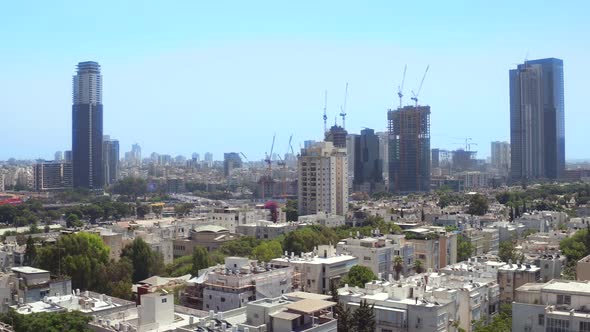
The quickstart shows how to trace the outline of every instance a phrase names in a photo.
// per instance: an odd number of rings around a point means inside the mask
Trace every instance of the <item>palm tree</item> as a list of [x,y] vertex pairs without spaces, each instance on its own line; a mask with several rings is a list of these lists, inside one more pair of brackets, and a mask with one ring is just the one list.
[[399,256],[395,256],[394,261],[394,268],[396,275],[396,280],[400,280],[399,279],[400,274],[403,269],[403,258],[398,255]]
[[414,269],[416,272],[417,273],[422,273],[424,268],[423,267],[423,262],[420,260],[416,260],[414,263]]

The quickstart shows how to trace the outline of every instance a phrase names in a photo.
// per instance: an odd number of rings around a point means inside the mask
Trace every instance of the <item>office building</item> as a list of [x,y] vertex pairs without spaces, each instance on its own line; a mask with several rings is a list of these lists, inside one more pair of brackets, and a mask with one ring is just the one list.
[[495,141],[491,143],[491,162],[493,167],[497,170],[500,175],[505,176],[509,174],[510,168],[511,157],[510,152],[510,143],[506,142]]
[[388,110],[389,149],[389,191],[394,193],[427,192],[430,190],[430,106],[407,106],[394,110]]
[[140,166],[142,161],[142,157],[141,148],[139,144],[136,143],[132,145],[131,155],[130,153],[130,155],[132,163],[133,164],[137,166]]
[[389,136],[388,132],[377,132],[376,134],[379,139],[379,158],[381,161],[382,167],[381,165],[382,171],[382,178],[384,179],[384,183],[388,183],[389,169],[388,163],[389,161],[388,153],[389,149]]
[[43,191],[66,190],[72,188],[72,163],[67,162],[43,161],[37,163],[33,166],[34,190],[37,191]]
[[119,176],[119,144],[118,140],[110,139],[109,135],[105,135],[103,141],[103,166],[105,185],[109,185],[113,184],[118,180]]
[[64,151],[64,161],[67,162],[71,163],[72,161],[72,152],[71,150],[68,150]]
[[384,187],[382,173],[382,165],[380,157],[380,152],[379,137],[375,134],[373,129],[366,128],[362,130],[360,135],[355,135],[354,154],[354,175],[353,186],[355,191],[371,193],[377,191],[383,191]]
[[526,61],[509,72],[510,82],[510,122],[511,144],[511,177],[516,180],[536,179],[540,178],[557,179],[562,177],[565,169],[565,141],[563,61],[554,58]]
[[73,180],[73,186],[91,189],[101,189],[104,184],[102,147],[103,131],[102,77],[100,73],[100,65],[96,62],[80,62],[77,67],[77,73],[73,78],[72,134]]
[[235,152],[232,152],[228,153],[224,153],[224,176],[227,177],[231,176],[233,170],[237,168],[241,168],[242,166],[242,161],[239,153]]
[[54,161],[59,162],[63,160],[63,152],[61,151],[56,151],[54,155]]
[[346,148],[338,148],[334,146],[332,142],[318,142],[308,148],[302,149],[298,162],[298,205],[299,215],[306,215],[315,214],[320,211],[331,214],[344,215],[348,209],[348,169],[346,152]]

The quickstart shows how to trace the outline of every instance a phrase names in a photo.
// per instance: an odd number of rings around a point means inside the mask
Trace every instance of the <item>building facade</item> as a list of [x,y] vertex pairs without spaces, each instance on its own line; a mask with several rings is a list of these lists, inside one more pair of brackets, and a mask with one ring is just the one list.
[[510,143],[498,141],[493,141],[495,142],[491,142],[491,162],[493,167],[498,171],[499,175],[506,176],[509,174],[510,170],[511,160]]
[[40,191],[66,190],[72,188],[72,164],[68,162],[52,162],[42,161],[44,162],[39,162],[33,166],[34,182],[34,191]]
[[115,183],[119,178],[119,144],[118,140],[110,139],[110,137],[105,135],[103,141],[103,168],[105,181],[105,185],[110,185]]
[[561,178],[565,169],[565,142],[563,61],[554,58],[527,61],[509,72],[510,82],[511,166],[511,177],[516,180],[521,180],[542,178],[555,179]]
[[354,174],[353,187],[355,191],[360,191],[370,193],[377,191],[383,191],[384,187],[382,173],[382,162],[380,158],[380,142],[379,137],[375,135],[374,130],[366,128],[362,130],[360,135],[355,136],[354,157]]
[[389,147],[389,191],[397,193],[420,192],[428,192],[430,189],[430,159],[431,155],[430,146],[430,106],[407,106],[394,110],[388,110]]
[[345,215],[348,209],[348,166],[346,152],[346,148],[337,148],[330,142],[318,142],[308,148],[302,149],[298,162],[298,209],[300,215],[304,215],[315,214],[320,211],[332,214]]
[[80,62],[77,67],[77,73],[73,78],[72,134],[73,185],[73,186],[91,189],[101,189],[104,183],[103,166],[103,151],[102,147],[103,135],[102,77],[100,70],[100,65],[96,62]]

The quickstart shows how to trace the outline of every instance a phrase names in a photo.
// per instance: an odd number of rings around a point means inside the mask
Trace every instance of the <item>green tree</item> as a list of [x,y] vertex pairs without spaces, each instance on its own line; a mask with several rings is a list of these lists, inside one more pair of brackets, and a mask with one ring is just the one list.
[[484,319],[475,322],[473,330],[475,332],[508,332],[512,331],[512,313],[510,304],[502,304],[500,308],[499,314],[495,315],[489,323]]
[[71,213],[66,218],[66,225],[68,228],[77,227],[75,228],[82,227],[84,224],[79,218],[77,214]]
[[200,246],[196,246],[193,251],[192,258],[192,268],[190,274],[194,277],[198,276],[198,271],[210,267],[212,263],[206,248]]
[[136,208],[136,213],[138,218],[141,219],[145,218],[145,217],[149,212],[150,214],[150,206],[146,204],[138,204]]
[[342,282],[350,286],[355,287],[355,286],[363,288],[365,287],[365,284],[377,278],[371,269],[367,267],[359,265],[356,265],[351,268],[346,276],[342,280]]
[[152,207],[152,211],[156,216],[161,217],[163,210],[163,206],[161,205],[153,205]]
[[471,196],[467,213],[473,215],[483,215],[488,212],[487,211],[489,206],[488,207],[488,202],[487,198],[483,195],[479,194],[476,194]]
[[163,259],[161,255],[153,251],[147,243],[142,238],[135,238],[135,240],[130,244],[123,248],[121,256],[129,259],[133,267],[132,281],[135,283],[148,278],[151,276],[161,273],[164,269],[163,264]]
[[297,221],[298,219],[298,205],[297,200],[287,200],[286,205],[282,210],[286,213],[286,217],[287,221]]
[[571,236],[560,241],[560,249],[565,256],[567,257],[568,261],[572,261],[576,262],[589,254],[588,248],[585,243],[588,236],[588,230],[579,230]]
[[498,255],[501,260],[505,262],[509,262],[510,259],[514,264],[518,260],[522,261],[524,257],[523,256],[522,254],[519,254],[515,247],[515,242],[509,240],[507,241],[502,241],[499,246],[499,253]]
[[369,305],[366,300],[361,300],[359,307],[356,309],[352,315],[352,323],[353,331],[358,332],[372,332],[376,330],[376,324],[374,312],[374,304]]
[[400,256],[395,256],[394,261],[395,280],[399,280],[400,275],[403,270],[403,264],[404,262],[402,257]]
[[134,201],[136,201],[138,197],[146,195],[147,191],[147,184],[146,180],[140,178],[134,177],[128,177],[118,181],[118,182],[113,185],[112,190],[115,194],[117,194],[128,197]]
[[463,235],[459,233],[457,240],[457,255],[458,261],[464,261],[471,257],[475,248],[473,244]]
[[26,244],[25,252],[24,257],[24,264],[27,265],[32,266],[34,265],[37,254],[35,243],[32,237],[28,236]]
[[17,216],[17,210],[14,206],[10,205],[0,205],[0,223],[10,224],[14,224],[16,216]]
[[0,320],[5,323],[12,325],[16,332],[37,332],[41,331],[48,332],[91,332],[94,331],[87,326],[92,317],[84,315],[80,311],[64,312],[48,312],[34,313],[26,315],[19,314],[12,310],[7,313],[0,315]]
[[424,270],[423,262],[421,260],[417,259],[416,259],[414,263],[414,269],[416,272],[417,273],[422,273]]
[[84,206],[82,209],[84,215],[90,222],[94,224],[96,220],[102,217],[104,212],[102,208],[99,206],[95,204],[91,204],[91,205]]
[[58,274],[67,275],[72,278],[72,288],[89,289],[96,289],[101,287],[99,278],[101,269],[109,262],[109,254],[110,248],[104,244],[99,235],[82,232],[78,233],[65,235],[59,238],[54,245],[49,245],[39,248],[37,254],[37,264],[42,268],[48,270],[53,274],[58,275]]
[[337,327],[337,331],[348,331],[352,330],[352,314],[349,308],[345,308],[340,301],[338,290],[338,282],[334,279],[330,284],[330,293],[332,297],[331,301],[336,303],[334,310],[334,317],[338,320]]
[[252,251],[252,257],[262,262],[268,262],[272,259],[281,257],[283,252],[282,247],[280,242],[276,241],[265,241],[256,246]]

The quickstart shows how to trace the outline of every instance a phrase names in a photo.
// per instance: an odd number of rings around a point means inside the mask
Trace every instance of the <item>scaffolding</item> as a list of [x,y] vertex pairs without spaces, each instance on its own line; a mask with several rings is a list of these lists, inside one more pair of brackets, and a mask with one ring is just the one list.
[[430,190],[430,106],[405,106],[394,110],[388,110],[389,153],[389,191],[397,193],[422,192]]

